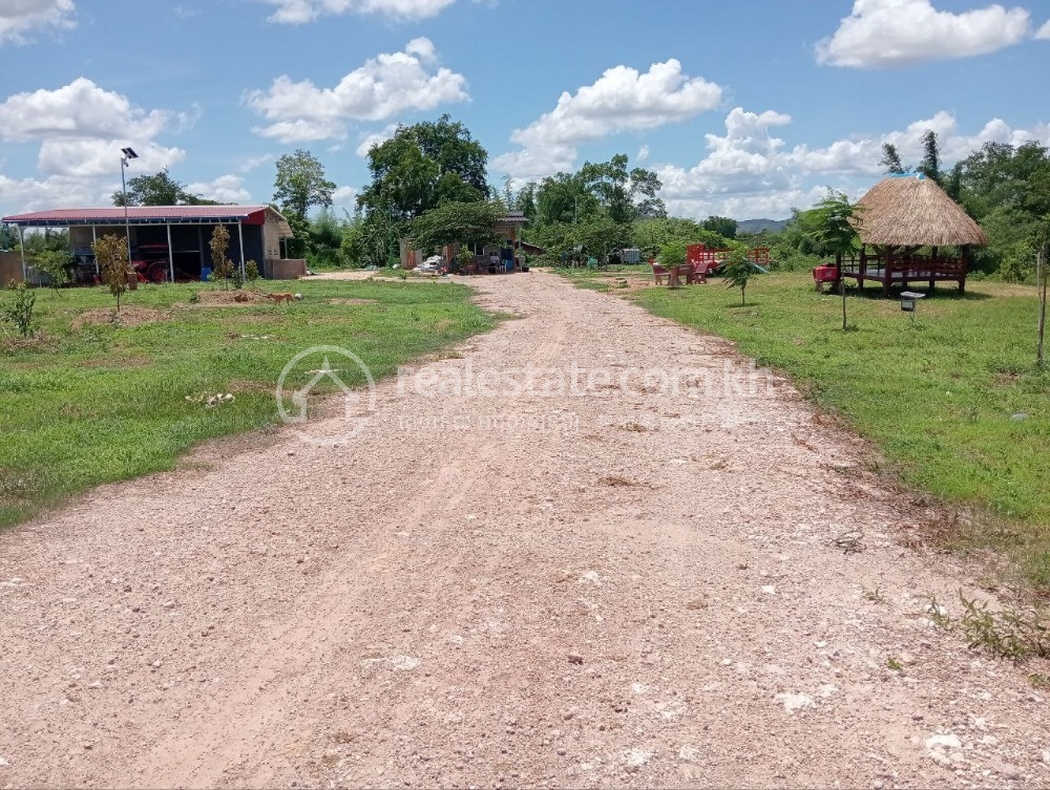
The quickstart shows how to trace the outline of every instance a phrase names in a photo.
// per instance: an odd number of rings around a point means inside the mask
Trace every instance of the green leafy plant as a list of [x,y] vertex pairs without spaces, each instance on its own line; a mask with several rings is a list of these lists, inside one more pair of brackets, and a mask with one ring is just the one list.
[[746,252],[742,250],[732,250],[722,268],[723,279],[727,288],[739,288],[741,292],[742,306],[746,304],[746,288],[751,278],[755,275],[764,272],[761,268],[746,257]]
[[48,284],[55,294],[59,295],[61,288],[69,283],[71,279],[69,271],[71,260],[68,252],[57,250],[45,250],[31,256],[30,260],[35,267],[48,275]]
[[209,244],[212,260],[212,268],[211,279],[221,279],[225,290],[229,290],[229,280],[234,271],[233,262],[226,256],[230,238],[229,232],[224,225],[215,225]]
[[969,643],[970,648],[982,648],[1000,657],[1018,661],[1033,657],[1050,658],[1050,635],[1036,612],[1027,612],[1009,608],[990,610],[987,602],[967,599],[960,590],[959,596],[964,609],[959,624]]
[[245,265],[245,277],[248,283],[254,283],[260,276],[258,265],[254,259],[249,259]]
[[129,287],[129,276],[132,276],[128,260],[128,249],[126,239],[110,234],[94,241],[93,250],[100,268],[103,281],[108,287],[110,292],[116,299],[118,314],[120,310],[122,297]]
[[36,295],[24,282],[16,283],[12,282],[9,287],[13,294],[13,299],[0,305],[0,319],[13,323],[20,337],[25,338],[31,337],[34,332],[34,308]]

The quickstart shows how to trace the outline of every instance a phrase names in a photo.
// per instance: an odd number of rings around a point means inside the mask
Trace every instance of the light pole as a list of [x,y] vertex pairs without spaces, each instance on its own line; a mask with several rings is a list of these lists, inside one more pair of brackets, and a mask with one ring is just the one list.
[[121,148],[122,155],[121,160],[122,188],[126,230],[126,238],[128,257],[128,266],[131,267],[131,254],[130,227],[125,176],[125,170],[129,165],[129,161],[139,157],[131,147]]

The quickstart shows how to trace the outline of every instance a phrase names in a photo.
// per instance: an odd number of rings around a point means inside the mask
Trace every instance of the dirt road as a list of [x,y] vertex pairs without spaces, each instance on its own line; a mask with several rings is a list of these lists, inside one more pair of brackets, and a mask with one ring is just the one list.
[[1031,671],[968,650],[959,635],[936,629],[927,615],[931,594],[955,611],[959,587],[984,600],[967,569],[949,558],[902,547],[901,538],[928,514],[869,476],[864,445],[817,416],[785,380],[748,367],[727,342],[689,332],[612,297],[570,287],[550,274],[474,278],[486,306],[519,315],[452,355],[378,386],[375,412],[351,442],[333,447],[318,442],[347,432],[342,414],[306,427],[307,443],[292,430],[203,448],[177,473],[98,490],[58,513],[0,536],[0,787],[407,787],[528,786],[532,787],[1050,787],[1050,739],[1045,694],[1026,682]]

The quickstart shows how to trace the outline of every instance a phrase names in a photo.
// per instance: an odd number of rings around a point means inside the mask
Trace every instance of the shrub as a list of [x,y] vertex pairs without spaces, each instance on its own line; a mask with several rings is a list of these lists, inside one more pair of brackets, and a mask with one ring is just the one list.
[[17,284],[12,282],[10,286],[14,296],[11,302],[6,302],[0,305],[0,319],[12,322],[21,338],[28,338],[32,336],[34,329],[34,322],[33,317],[36,294],[23,282]]

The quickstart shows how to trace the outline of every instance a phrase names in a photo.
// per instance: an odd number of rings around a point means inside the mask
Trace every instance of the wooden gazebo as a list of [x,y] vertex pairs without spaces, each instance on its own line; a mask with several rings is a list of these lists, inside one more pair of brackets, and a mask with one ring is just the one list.
[[[856,279],[860,288],[867,279],[882,283],[884,295],[888,295],[891,286],[919,282],[928,283],[931,292],[939,280],[957,282],[960,293],[964,291],[970,247],[987,245],[987,238],[977,223],[933,180],[920,175],[890,176],[875,185],[859,200],[853,222],[863,246],[858,256],[843,261],[840,277]],[[959,248],[959,255],[947,256],[940,251],[945,247]],[[918,249],[930,247],[930,254],[918,254]]]

